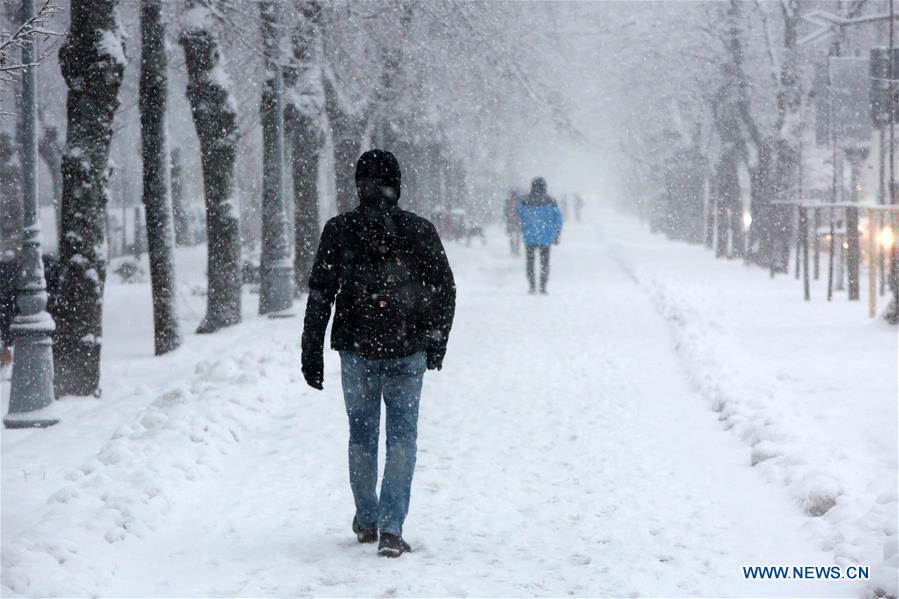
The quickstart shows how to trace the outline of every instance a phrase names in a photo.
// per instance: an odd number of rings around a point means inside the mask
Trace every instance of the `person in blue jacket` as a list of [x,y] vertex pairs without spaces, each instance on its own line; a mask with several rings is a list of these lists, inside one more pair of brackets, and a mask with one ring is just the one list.
[[539,249],[541,266],[540,293],[545,294],[549,275],[550,245],[559,243],[563,219],[562,214],[556,201],[547,194],[547,185],[544,178],[538,176],[532,180],[531,193],[519,199],[516,208],[521,223],[522,235],[526,249],[526,269],[529,286],[529,293],[533,294],[536,290],[535,254]]

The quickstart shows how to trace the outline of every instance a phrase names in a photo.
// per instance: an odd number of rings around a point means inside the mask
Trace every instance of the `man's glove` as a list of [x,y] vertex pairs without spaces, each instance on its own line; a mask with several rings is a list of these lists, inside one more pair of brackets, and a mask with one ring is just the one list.
[[306,383],[311,387],[318,390],[323,390],[323,372],[324,368],[323,361],[323,354],[320,350],[319,352],[304,350],[302,353],[302,370]]
[[426,352],[427,368],[429,370],[436,370],[438,371],[442,369],[443,362],[446,351],[445,345],[440,347],[429,347]]

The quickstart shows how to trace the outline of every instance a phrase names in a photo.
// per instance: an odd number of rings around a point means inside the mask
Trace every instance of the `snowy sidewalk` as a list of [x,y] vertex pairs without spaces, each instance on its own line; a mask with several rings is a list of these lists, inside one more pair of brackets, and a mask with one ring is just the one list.
[[769,483],[749,464],[745,442],[726,430],[698,392],[676,349],[678,343],[652,298],[623,265],[606,225],[570,225],[554,254],[549,297],[528,297],[521,258],[509,257],[501,236],[491,236],[489,246],[448,247],[459,286],[459,310],[443,372],[427,374],[421,412],[418,466],[405,534],[416,551],[398,560],[379,559],[371,546],[359,546],[349,530],[353,507],[346,474],[346,428],[335,353],[326,353],[325,393],[305,388],[299,373],[298,343],[301,321],[254,320],[219,336],[191,337],[178,356],[143,365],[140,397],[81,463],[50,482],[17,475],[33,459],[69,463],[54,435],[97,437],[92,417],[115,418],[109,411],[134,392],[121,372],[93,412],[73,412],[62,428],[19,434],[3,430],[3,595],[206,596],[565,596],[710,595],[845,596],[861,593],[861,585],[844,581],[746,581],[742,565],[830,565],[834,555],[824,551],[787,489]]

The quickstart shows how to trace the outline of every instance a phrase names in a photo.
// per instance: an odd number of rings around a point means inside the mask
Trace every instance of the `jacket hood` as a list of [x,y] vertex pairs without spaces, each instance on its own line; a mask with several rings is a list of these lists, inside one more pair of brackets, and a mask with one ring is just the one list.
[[385,209],[397,206],[401,191],[401,172],[399,164],[396,158],[391,152],[374,148],[362,154],[356,163],[355,178],[357,193],[361,204],[367,207]]
[[532,180],[531,185],[531,193],[537,195],[546,195],[547,191],[547,185],[546,180],[542,177],[537,177]]

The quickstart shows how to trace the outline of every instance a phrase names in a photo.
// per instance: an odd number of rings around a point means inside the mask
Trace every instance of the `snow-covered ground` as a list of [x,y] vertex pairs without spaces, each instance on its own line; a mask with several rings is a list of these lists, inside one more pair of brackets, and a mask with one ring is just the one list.
[[[405,535],[416,551],[398,560],[381,560],[370,546],[358,546],[348,527],[354,511],[346,473],[346,428],[335,353],[327,352],[325,392],[314,392],[301,382],[298,346],[302,318],[274,320],[255,318],[256,297],[246,295],[244,324],[211,336],[188,335],[184,348],[166,357],[152,358],[149,285],[108,284],[102,398],[60,400],[61,425],[43,431],[2,430],[2,591],[5,596],[294,596],[690,596],[854,596],[875,588],[858,581],[746,581],[742,566],[866,564],[895,591],[895,572],[881,563],[896,532],[896,330],[866,320],[863,305],[803,303],[796,284],[735,263],[717,262],[706,252],[651,236],[628,218],[608,212],[568,226],[554,255],[549,297],[527,296],[522,258],[510,257],[500,232],[492,230],[488,246],[447,246],[459,286],[457,317],[444,370],[426,375],[421,415],[418,465]],[[179,255],[183,314],[190,331],[202,314],[204,298],[192,294],[190,282],[202,279],[202,250],[186,250]]]

